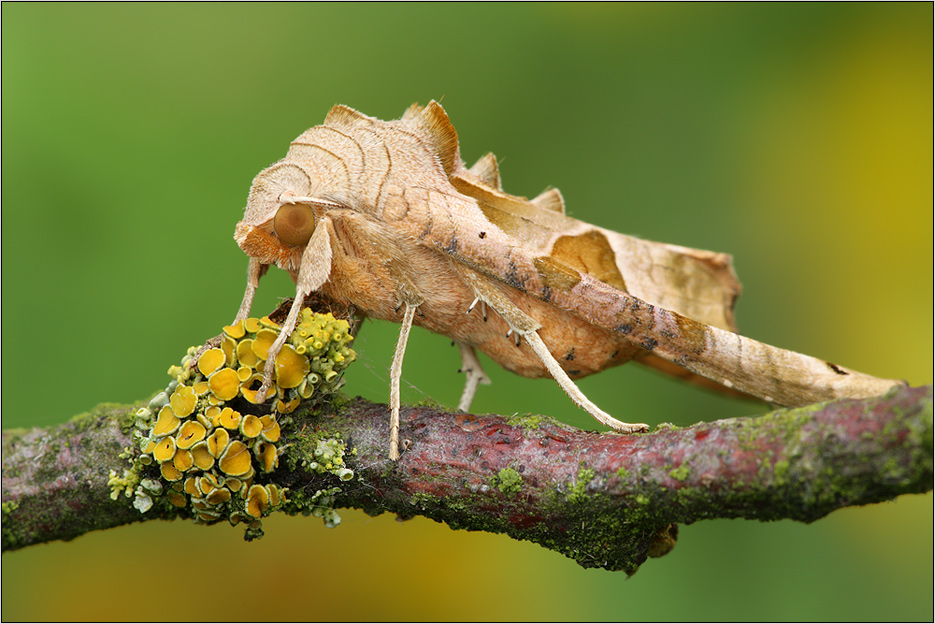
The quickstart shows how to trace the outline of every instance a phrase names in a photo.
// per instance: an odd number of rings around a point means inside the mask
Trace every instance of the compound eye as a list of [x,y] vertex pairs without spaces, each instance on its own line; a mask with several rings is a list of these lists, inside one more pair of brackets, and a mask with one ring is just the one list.
[[285,204],[280,207],[274,219],[273,225],[276,234],[281,241],[292,246],[301,246],[306,244],[310,238],[315,228],[315,217],[311,207],[307,204],[296,203],[294,204]]

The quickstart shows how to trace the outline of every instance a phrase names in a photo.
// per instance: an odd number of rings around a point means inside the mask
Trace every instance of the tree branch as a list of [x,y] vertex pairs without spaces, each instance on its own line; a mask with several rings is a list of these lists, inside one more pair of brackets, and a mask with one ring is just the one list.
[[[314,416],[300,408],[283,434],[285,454],[270,479],[290,489],[286,513],[314,513],[322,504],[363,509],[371,515],[389,511],[406,518],[422,515],[458,528],[505,533],[516,539],[533,541],[575,559],[580,565],[632,572],[648,557],[665,554],[675,543],[676,524],[710,518],[793,519],[809,523],[841,507],[886,501],[904,493],[921,493],[933,489],[933,429],[932,386],[901,389],[875,399],[838,401],[796,409],[777,410],[759,417],[721,420],[680,429],[663,425],[645,436],[581,431],[544,417],[509,418],[450,413],[435,407],[404,408],[400,436],[406,449],[397,463],[387,460],[388,407],[360,400],[320,407]],[[3,551],[54,540],[68,540],[86,532],[154,518],[191,517],[192,509],[157,505],[143,515],[124,495],[113,501],[108,481],[111,470],[118,474],[129,465],[118,455],[133,444],[129,435],[137,406],[103,405],[58,427],[3,432]],[[314,468],[314,445],[325,438],[342,440],[350,451],[344,460],[356,477],[346,482]]]

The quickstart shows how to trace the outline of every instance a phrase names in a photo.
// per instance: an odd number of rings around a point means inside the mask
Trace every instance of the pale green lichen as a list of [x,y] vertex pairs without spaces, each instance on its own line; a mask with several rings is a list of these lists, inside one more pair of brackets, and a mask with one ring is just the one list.
[[512,468],[508,467],[500,470],[498,474],[498,487],[501,492],[506,495],[510,495],[518,493],[521,489],[522,483],[522,477],[519,472]]
[[[315,401],[336,391],[343,382],[342,373],[357,356],[350,346],[349,324],[328,314],[315,314],[307,307],[275,363],[274,383],[263,406],[253,407],[266,365],[268,349],[279,332],[279,326],[268,318],[249,319],[225,328],[220,348],[210,349],[192,361],[198,349],[190,348],[180,364],[168,369],[172,380],[167,387],[133,415],[134,439],[140,454],[128,449],[120,456],[132,464],[120,475],[110,472],[111,497],[116,500],[121,493],[134,499],[133,504],[142,514],[161,504],[192,516],[196,523],[211,524],[224,520],[247,524],[246,539],[262,536],[261,519],[288,503],[287,490],[272,480],[283,450],[280,440],[282,427],[292,423],[288,415],[303,401]],[[338,437],[319,440],[308,465],[318,473],[330,473],[345,482],[355,475],[344,463],[346,444]],[[325,489],[311,498],[311,513],[323,518],[327,526],[336,526],[341,519],[329,506],[334,492]]]

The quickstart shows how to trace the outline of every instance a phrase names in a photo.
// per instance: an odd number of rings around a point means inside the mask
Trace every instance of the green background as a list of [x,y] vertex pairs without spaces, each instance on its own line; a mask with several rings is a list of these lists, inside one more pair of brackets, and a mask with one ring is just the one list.
[[[561,188],[572,216],[645,238],[732,253],[744,288],[737,315],[744,334],[877,375],[923,384],[932,382],[932,22],[932,4],[344,5],[2,4],[2,198],[3,428],[54,424],[104,401],[132,402],[166,385],[168,366],[231,320],[242,297],[247,260],[231,238],[254,174],[284,155],[289,142],[340,102],[382,119],[397,118],[410,103],[441,99],[461,137],[462,154],[469,163],[489,150],[500,156],[506,191],[531,197],[550,184]],[[556,553],[502,536],[462,532],[419,518],[403,523],[348,510],[340,527],[329,531],[316,519],[272,517],[260,542],[244,543],[241,529],[150,522],[3,554],[2,618],[9,619],[176,620],[318,619],[925,620],[933,618],[932,495],[834,513],[810,526],[791,522],[707,521],[683,528],[675,551],[647,564],[634,576],[581,568]],[[682,424],[762,412],[762,406],[715,397],[631,365],[583,380],[583,391],[600,406],[623,420]],[[453,406],[460,394],[459,359],[446,338],[415,330],[404,365],[404,401],[432,398]],[[474,411],[547,413],[580,427],[594,426],[550,381],[518,379],[487,363],[495,385],[480,389]],[[385,402],[396,325],[368,322],[355,345],[362,358],[348,373],[347,392]],[[275,270],[263,280],[254,311],[268,311],[293,289],[288,277]]]

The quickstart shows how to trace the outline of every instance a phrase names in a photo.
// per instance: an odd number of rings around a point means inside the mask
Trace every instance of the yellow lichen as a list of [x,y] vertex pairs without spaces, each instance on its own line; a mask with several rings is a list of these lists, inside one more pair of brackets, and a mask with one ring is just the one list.
[[293,388],[297,387],[309,372],[309,362],[308,358],[298,354],[292,345],[286,344],[282,348],[275,360],[275,375],[277,385],[283,388]]
[[211,473],[206,473],[198,480],[199,487],[204,494],[208,494],[222,486],[215,474]]
[[179,449],[186,449],[190,448],[205,438],[207,433],[206,429],[201,423],[196,420],[188,420],[180,427],[176,442]]
[[153,437],[160,437],[171,434],[177,430],[181,424],[181,420],[177,417],[170,406],[166,405],[160,411],[156,423],[153,428],[152,433]]
[[242,442],[236,440],[231,442],[219,461],[219,468],[226,474],[233,476],[239,476],[246,475],[252,469],[250,454],[247,445]]
[[189,386],[181,385],[170,395],[170,405],[175,415],[179,418],[185,418],[192,414],[194,410],[197,401],[197,397],[193,388]]
[[301,397],[297,396],[287,402],[284,402],[280,399],[277,400],[276,411],[281,414],[288,414],[294,411],[298,406],[300,402],[300,398]]
[[173,464],[175,468],[181,472],[187,472],[193,465],[193,454],[187,450],[178,450],[173,457]]
[[169,501],[173,506],[180,507],[185,507],[187,504],[187,500],[183,494],[170,490],[167,496]]
[[182,473],[177,469],[170,463],[163,463],[160,468],[161,473],[164,479],[171,481],[179,481],[182,477]]
[[267,358],[269,349],[278,336],[278,332],[271,329],[264,328],[257,332],[256,337],[252,344],[252,349],[254,353],[259,360],[266,360]]
[[230,500],[231,496],[231,492],[225,488],[217,489],[206,495],[206,501],[212,505],[219,505]]
[[198,368],[202,375],[207,377],[225,365],[227,359],[223,350],[219,348],[213,348],[205,351],[198,359]]
[[255,369],[256,365],[260,361],[253,350],[253,339],[246,339],[239,342],[236,348],[236,352],[239,363],[243,366],[248,368]]
[[232,368],[236,366],[236,352],[237,342],[232,338],[225,335],[222,339],[220,347],[225,355],[225,365]]
[[252,439],[258,437],[264,429],[264,426],[260,419],[253,415],[248,415],[242,419],[239,426],[239,431],[247,438]]
[[201,495],[201,492],[198,483],[199,478],[195,477],[190,477],[185,480],[184,485],[184,492],[190,495],[196,497]]
[[[137,416],[137,426],[146,432],[138,434],[137,445],[142,452],[138,463],[143,469],[158,462],[161,477],[172,485],[166,489],[169,505],[187,507],[197,522],[212,523],[222,519],[246,523],[254,537],[260,529],[260,518],[285,503],[285,489],[267,482],[277,468],[281,449],[277,445],[283,433],[276,415],[294,412],[303,399],[335,390],[341,383],[340,374],[356,356],[349,346],[348,324],[329,315],[319,315],[303,310],[296,328],[280,350],[274,362],[267,362],[270,347],[278,338],[281,327],[267,317],[246,319],[224,328],[219,346],[200,353],[194,346],[170,372],[175,380],[165,392],[159,394]],[[325,445],[321,454],[316,450],[316,465],[346,480],[343,473],[354,474],[344,467],[338,449]],[[273,382],[258,413],[241,413],[233,409],[241,396],[254,405],[268,367],[273,367]],[[134,505],[143,513],[152,506],[154,490],[139,490]]]
[[153,456],[156,461],[162,462],[166,462],[172,459],[176,451],[176,441],[171,437],[166,437],[157,443],[153,451]]
[[218,399],[222,401],[227,401],[237,396],[240,385],[240,381],[235,370],[225,367],[212,374],[208,379],[209,387],[213,395]]
[[191,452],[194,465],[201,470],[207,471],[213,467],[215,462],[215,457],[210,453],[207,441],[203,441],[192,447]]
[[208,450],[210,454],[216,458],[220,456],[227,448],[230,438],[229,432],[222,428],[217,428],[207,440]]
[[278,465],[278,455],[276,445],[269,443],[261,443],[258,447],[258,458],[260,462],[261,468],[264,472],[269,472],[275,469]]
[[262,436],[266,441],[275,443],[280,439],[281,433],[281,429],[279,424],[275,415],[267,415],[260,418],[260,420],[263,425]]
[[223,327],[224,333],[236,340],[244,337],[245,333],[244,321],[240,320],[232,325]]
[[218,406],[209,406],[204,413],[205,417],[210,421],[212,427],[216,427],[219,426],[219,422],[218,418],[222,411],[222,408]]
[[269,508],[270,498],[269,492],[262,485],[252,485],[247,498],[246,512],[250,515],[256,518],[262,517],[263,513]]
[[218,417],[218,425],[230,430],[234,430],[238,429],[242,416],[239,412],[227,407],[223,408]]

